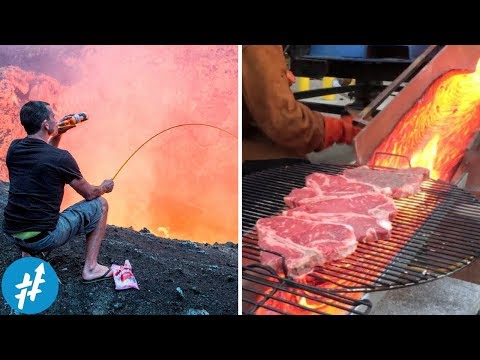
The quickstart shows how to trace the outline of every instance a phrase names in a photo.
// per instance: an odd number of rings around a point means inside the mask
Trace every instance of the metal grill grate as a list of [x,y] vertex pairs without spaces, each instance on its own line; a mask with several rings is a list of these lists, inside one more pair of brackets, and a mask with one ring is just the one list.
[[[257,263],[250,263],[245,266],[245,257],[242,278],[242,304],[244,314],[270,314],[280,315],[303,314],[315,314],[319,315],[338,314],[366,315],[372,310],[372,303],[368,300],[361,300],[359,296],[355,296],[327,291],[294,281],[280,276],[270,268]],[[244,244],[243,249],[245,255],[245,249],[258,249],[258,248]]]
[[[391,239],[365,244],[359,244],[356,251],[346,258],[315,268],[314,272],[306,277],[305,284],[299,283],[260,264],[259,257],[260,251],[266,251],[258,247],[255,224],[259,218],[276,215],[286,207],[282,199],[294,188],[299,188],[304,186],[306,176],[314,172],[322,172],[330,174],[338,174],[350,166],[301,164],[267,170],[244,177],[242,187],[243,275],[244,305],[252,312],[280,289],[288,288],[290,293],[301,290],[323,296],[327,293],[333,296],[340,296],[343,303],[346,307],[366,306],[369,312],[369,305],[353,300],[350,293],[376,291],[398,288],[427,282],[449,275],[471,263],[474,258],[480,255],[480,203],[476,198],[453,185],[441,181],[429,180],[424,182],[419,193],[412,197],[394,200],[399,211],[394,221]],[[264,288],[260,291],[256,288],[260,285]],[[257,295],[255,300],[253,294]]]

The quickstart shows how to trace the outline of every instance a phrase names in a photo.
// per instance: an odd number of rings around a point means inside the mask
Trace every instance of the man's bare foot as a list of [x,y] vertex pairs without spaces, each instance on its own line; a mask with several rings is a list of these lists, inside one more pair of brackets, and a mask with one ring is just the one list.
[[91,280],[104,277],[112,277],[114,273],[110,270],[109,272],[109,267],[103,265],[97,264],[93,269],[89,269],[85,266],[82,273],[82,278],[85,280]]

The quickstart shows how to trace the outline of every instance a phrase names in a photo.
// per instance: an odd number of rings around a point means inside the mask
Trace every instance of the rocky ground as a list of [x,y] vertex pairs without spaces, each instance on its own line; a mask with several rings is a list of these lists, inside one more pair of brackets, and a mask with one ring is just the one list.
[[[132,289],[116,291],[113,279],[86,285],[79,281],[85,253],[84,237],[78,236],[61,248],[52,251],[48,260],[57,273],[60,280],[59,293],[53,305],[41,314],[112,315],[158,315],[205,314],[214,315],[237,314],[238,297],[237,292],[237,266],[238,252],[237,245],[231,243],[216,245],[203,244],[186,241],[163,239],[155,236],[145,229],[139,232],[126,228],[108,226],[107,233],[100,252],[99,262],[105,264],[123,264],[125,259],[129,259],[133,267],[133,271],[141,290]],[[19,250],[8,242],[0,231],[0,279],[7,267],[20,256]],[[3,211],[8,195],[8,183],[0,182],[0,225],[3,220]],[[1,296],[0,301],[0,315],[13,314],[12,310]]]

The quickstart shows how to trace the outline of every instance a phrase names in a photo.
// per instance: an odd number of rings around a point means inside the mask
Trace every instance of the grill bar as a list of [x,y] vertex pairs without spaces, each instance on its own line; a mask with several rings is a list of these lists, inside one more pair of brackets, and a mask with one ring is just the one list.
[[[394,200],[399,211],[393,222],[392,237],[388,240],[381,240],[373,243],[359,244],[356,251],[346,258],[318,267],[300,283],[290,278],[274,277],[252,272],[246,277],[248,281],[275,291],[258,292],[246,285],[243,290],[263,299],[263,306],[256,300],[245,301],[253,308],[257,309],[261,307],[273,312],[286,313],[292,312],[277,309],[274,301],[298,307],[302,311],[309,311],[315,313],[324,313],[319,310],[285,299],[285,293],[314,301],[319,299],[309,299],[312,293],[335,294],[351,295],[360,292],[377,291],[414,285],[434,280],[449,275],[471,263],[480,253],[480,203],[476,198],[453,185],[442,181],[429,180],[422,183],[421,192],[412,197]],[[260,264],[260,253],[265,250],[258,248],[255,224],[259,218],[276,215],[286,208],[283,199],[293,189],[305,186],[305,177],[315,171],[335,175],[355,166],[342,166],[330,164],[302,164],[267,170],[244,177],[242,189],[242,207],[243,259],[251,263]],[[339,298],[344,302],[335,309],[350,308],[354,298]]]
[[[361,315],[368,313],[372,307],[370,301],[354,299],[338,293],[333,293],[325,292],[321,289],[315,288],[305,285],[295,283],[288,279],[281,278],[267,270],[261,267],[244,267],[242,280],[249,283],[249,287],[244,285],[243,293],[244,313],[253,313],[260,309],[268,310],[275,313],[283,315],[291,314],[288,309],[300,310],[302,313],[309,314],[327,315],[333,312]],[[316,306],[307,306],[298,303],[297,298],[303,298],[306,303],[308,301]],[[259,285],[269,289],[263,292],[254,288]],[[250,311],[245,311],[245,305],[252,308]],[[277,302],[276,306],[269,305],[273,302]]]

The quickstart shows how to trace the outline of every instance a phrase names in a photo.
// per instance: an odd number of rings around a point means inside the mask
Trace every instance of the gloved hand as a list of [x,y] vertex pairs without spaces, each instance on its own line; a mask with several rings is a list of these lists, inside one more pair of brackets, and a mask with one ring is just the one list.
[[325,132],[325,139],[324,146],[325,148],[330,146],[334,143],[342,143],[351,144],[354,138],[361,130],[360,128],[353,126],[352,122],[353,118],[349,115],[345,115],[340,118],[335,118],[327,116],[324,116]]
[[296,78],[294,74],[289,70],[287,70],[287,72],[286,76],[289,82],[289,86],[291,86],[296,83]]

